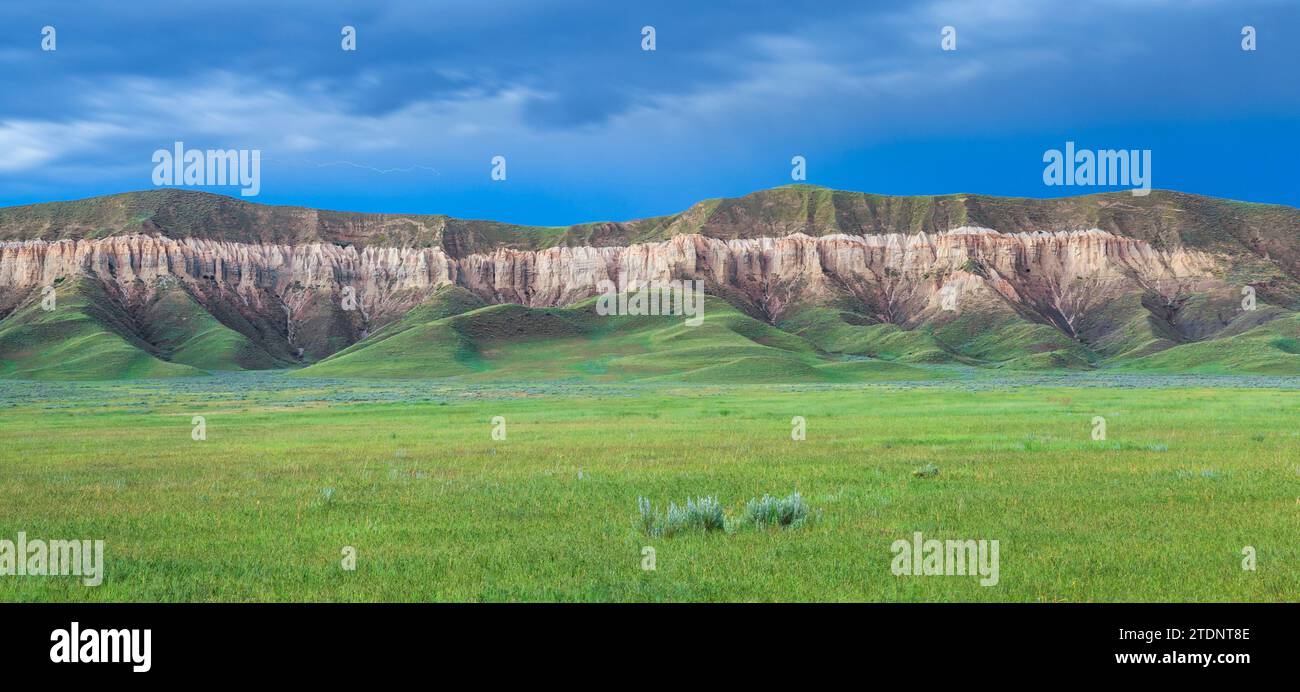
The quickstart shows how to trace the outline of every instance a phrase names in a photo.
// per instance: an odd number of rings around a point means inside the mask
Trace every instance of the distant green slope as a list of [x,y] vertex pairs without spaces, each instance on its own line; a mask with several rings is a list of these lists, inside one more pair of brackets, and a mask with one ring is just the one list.
[[292,362],[273,357],[242,334],[225,326],[206,311],[188,294],[178,287],[162,288],[146,308],[140,320],[142,336],[167,360],[207,370],[249,370],[289,367]]
[[1028,321],[1005,307],[988,305],[964,310],[940,321],[910,330],[879,322],[855,312],[828,308],[812,308],[801,310],[779,324],[781,328],[798,335],[827,352],[867,356],[905,363],[960,363],[1017,369],[1089,368],[1095,357],[1088,350],[1053,327]]
[[854,311],[820,307],[802,309],[785,319],[776,326],[805,339],[827,352],[864,356],[915,363],[935,362],[956,362],[955,355],[946,351],[927,329],[905,330],[893,324],[883,323]]
[[1149,355],[1117,363],[1115,367],[1119,370],[1165,372],[1300,375],[1300,315],[1293,314],[1288,317],[1279,318],[1232,336],[1181,345]]
[[385,325],[365,339],[353,344],[333,356],[339,357],[362,348],[370,348],[387,339],[397,336],[410,329],[419,328],[432,322],[488,306],[485,302],[466,289],[451,284],[439,288],[419,304],[409,310],[397,320]]
[[[495,305],[441,318],[437,304],[423,311],[421,319],[403,319],[340,354],[292,374],[307,377],[431,378],[454,376],[471,381],[509,380],[514,381],[564,380],[601,381],[684,381],[708,383],[759,382],[847,382],[894,379],[924,379],[939,376],[929,371],[896,363],[867,360],[845,360],[825,355],[803,339],[744,315],[719,299],[708,298],[703,323],[692,328],[679,316],[601,316],[596,313],[594,299],[569,308],[532,308],[516,305]],[[464,298],[455,294],[441,293],[444,302]]]
[[61,283],[55,288],[56,305],[53,311],[43,310],[39,299],[24,306],[0,323],[0,377],[12,378],[78,380],[146,378],[202,375],[203,371],[185,364],[167,362],[153,355],[149,345],[134,335],[134,327],[96,281],[73,279]]
[[485,303],[463,288],[446,285],[395,321],[386,325],[368,337],[344,349],[309,369],[324,376],[346,377],[356,375],[378,378],[442,377],[476,371],[477,356],[473,342],[444,322],[446,318],[484,307]]

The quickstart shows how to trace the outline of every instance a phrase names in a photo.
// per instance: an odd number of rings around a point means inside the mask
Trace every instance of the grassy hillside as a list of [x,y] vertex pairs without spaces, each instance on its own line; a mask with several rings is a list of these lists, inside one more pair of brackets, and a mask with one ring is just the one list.
[[885,324],[855,312],[830,308],[812,308],[801,310],[780,323],[780,327],[829,352],[867,356],[907,363],[959,363],[1023,369],[1088,368],[1096,357],[1084,347],[1071,340],[1053,327],[1028,321],[1008,309],[985,305],[980,310],[973,307],[910,331],[893,324]]
[[893,324],[880,323],[875,319],[850,310],[820,307],[814,307],[797,311],[776,325],[786,331],[805,339],[820,349],[830,352],[917,363],[924,362],[953,362],[957,359],[950,353],[925,329],[905,330]]
[[860,359],[847,360],[826,355],[806,340],[746,316],[719,299],[707,299],[704,322],[696,328],[685,325],[682,316],[601,316],[596,313],[594,299],[567,309],[499,305],[461,311],[474,306],[461,289],[444,289],[430,302],[371,337],[334,356],[293,374],[302,377],[432,378],[454,376],[473,381],[504,380],[518,381],[575,380],[598,382],[632,381],[755,382],[845,382],[885,379],[924,379],[936,376],[930,372],[900,364]]
[[1180,345],[1157,353],[1117,363],[1115,367],[1120,370],[1133,371],[1212,373],[1216,374],[1233,373],[1292,375],[1300,374],[1300,315],[1292,314],[1288,317],[1276,319],[1229,337]]
[[161,286],[155,296],[135,312],[124,308],[96,279],[78,278],[59,282],[55,289],[55,310],[43,311],[39,295],[0,322],[0,377],[30,379],[81,380],[127,379],[201,375],[209,371],[257,370],[290,367],[293,361],[272,355],[239,332],[225,326],[178,286]]
[[1055,327],[1030,321],[1017,314],[1004,304],[982,306],[978,308],[965,308],[949,320],[935,325],[933,331],[935,338],[950,351],[960,354],[968,362],[1017,369],[1088,369],[1096,358],[1088,349],[1065,335]]
[[187,364],[168,362],[154,355],[152,347],[136,335],[136,328],[96,281],[83,279],[63,281],[55,288],[56,310],[44,311],[39,299],[25,305],[0,323],[0,377],[11,378],[81,380],[149,378],[198,375],[204,372]]
[[1300,374],[1299,316],[1271,306],[1238,317],[1213,338],[1193,342],[1138,303],[1112,305],[1105,314],[1116,319],[1088,346],[1065,336],[1053,326],[1031,322],[996,302],[971,302],[961,311],[909,331],[848,310],[818,307],[801,310],[774,327],[746,315],[719,298],[709,297],[703,325],[687,327],[680,317],[609,317],[595,314],[594,299],[568,308],[532,308],[516,305],[487,306],[463,289],[447,286],[403,318],[336,355],[301,371],[299,376],[397,378],[406,379],[456,377],[474,381],[688,381],[718,383],[789,382],[847,382],[892,379],[929,379],[944,372],[917,366],[932,363],[955,363],[1016,370],[1111,369],[1234,374]]
[[[595,299],[567,308],[533,308],[517,305],[488,305],[462,287],[447,286],[374,334],[301,371],[300,376],[414,379],[452,377],[476,382],[515,381],[797,383],[932,379],[950,374],[925,364],[960,364],[1016,370],[1105,369],[1222,374],[1300,374],[1300,316],[1272,305],[1238,315],[1207,339],[1193,340],[1186,335],[1201,325],[1163,322],[1138,301],[1118,301],[1090,318],[1104,326],[1080,324],[1082,342],[1070,339],[1052,326],[1030,322],[1004,306],[976,301],[910,331],[849,310],[820,307],[801,310],[774,326],[748,316],[719,298],[708,297],[703,325],[690,328],[681,317],[596,315]],[[200,374],[205,371],[279,369],[297,365],[287,354],[273,353],[216,319],[180,287],[165,287],[140,310],[126,311],[98,282],[81,278],[58,285],[58,310],[46,313],[35,300],[0,322],[0,377],[39,379],[119,379]]]
[[142,336],[166,360],[206,370],[256,370],[290,366],[290,361],[275,358],[242,334],[225,326],[206,311],[188,294],[177,286],[160,290],[158,294],[146,307],[139,320]]

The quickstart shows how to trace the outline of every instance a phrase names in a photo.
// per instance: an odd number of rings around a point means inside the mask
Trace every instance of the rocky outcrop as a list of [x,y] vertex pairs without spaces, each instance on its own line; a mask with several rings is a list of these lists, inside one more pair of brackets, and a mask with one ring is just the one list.
[[[456,259],[439,248],[343,247],[326,242],[295,245],[253,244],[136,235],[90,240],[0,242],[0,310],[7,311],[62,278],[86,274],[100,280],[128,306],[147,303],[160,285],[178,282],[215,315],[237,312],[259,323],[274,324],[291,346],[305,337],[309,321],[349,342],[400,315],[441,285],[458,284],[490,303],[517,303],[532,306],[564,306],[595,295],[602,280],[630,289],[654,280],[703,279],[710,288],[775,323],[797,305],[851,304],[857,312],[910,329],[940,311],[943,291],[993,296],[1072,335],[1079,315],[1122,294],[1150,292],[1169,299],[1223,285],[1216,275],[1226,260],[1204,251],[1186,249],[1160,250],[1143,241],[1096,230],[1005,234],[983,228],[961,228],[941,234],[834,235],[722,240],[696,234],[678,235],[666,241],[618,247],[556,247],[533,251],[506,248]],[[321,357],[344,346],[336,339],[330,345],[314,344],[307,356]],[[321,319],[345,324],[321,327]]]

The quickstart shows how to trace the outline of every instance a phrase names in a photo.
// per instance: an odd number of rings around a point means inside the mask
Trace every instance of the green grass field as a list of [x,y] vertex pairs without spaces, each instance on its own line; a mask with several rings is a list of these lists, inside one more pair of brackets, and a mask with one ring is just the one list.
[[[1239,379],[1158,380],[1141,376],[1018,383],[981,378],[908,383],[741,386],[697,384],[480,384],[459,380],[348,382],[267,374],[102,383],[0,382],[0,537],[104,539],[105,582],[88,588],[72,577],[0,577],[0,601],[685,601],[853,600],[872,601],[1295,601],[1300,593],[1300,390]],[[649,538],[638,528],[637,497],[661,507],[698,495],[716,495],[734,516],[751,497],[798,490],[818,516],[805,527]],[[964,576],[899,577],[892,574],[890,544],[916,531],[938,539],[998,539],[1001,581],[990,588]],[[343,546],[357,548],[356,571],[340,568]],[[807,420],[807,440],[791,440],[792,416]],[[207,440],[191,440],[194,415],[205,416]],[[1092,440],[1093,416],[1106,418],[1107,440]],[[1242,570],[1243,547],[1257,550],[1257,570]],[[491,438],[495,416],[506,419],[506,440]],[[640,567],[645,546],[655,548],[656,570]],[[935,478],[912,475],[928,463],[940,469]]]

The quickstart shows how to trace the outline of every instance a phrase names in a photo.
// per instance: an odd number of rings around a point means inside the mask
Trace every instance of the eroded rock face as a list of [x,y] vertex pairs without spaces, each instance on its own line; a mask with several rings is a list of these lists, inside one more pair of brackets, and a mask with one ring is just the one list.
[[[260,324],[272,324],[288,342],[311,341],[302,330],[332,330],[352,341],[399,316],[441,285],[456,284],[492,303],[518,303],[531,306],[564,306],[596,294],[601,281],[614,281],[627,289],[652,280],[704,279],[711,288],[776,323],[795,306],[818,304],[852,305],[857,311],[910,329],[939,312],[944,290],[999,298],[1018,311],[1037,316],[1072,336],[1079,316],[1117,296],[1134,292],[1153,292],[1170,300],[1188,293],[1224,287],[1216,276],[1227,260],[1207,252],[1187,249],[1157,250],[1145,242],[1097,230],[1006,234],[982,228],[962,228],[941,234],[832,235],[723,240],[699,235],[678,235],[666,241],[619,247],[557,247],[536,251],[505,249],[456,259],[439,248],[367,247],[363,250],[324,243],[287,246],[134,235],[98,239],[0,242],[0,316],[61,278],[85,274],[101,280],[127,307],[149,301],[160,282],[177,281],[216,316],[234,311]],[[328,346],[314,342],[309,357],[322,357],[342,347],[336,339]],[[339,309],[347,293],[355,295],[357,311]]]

